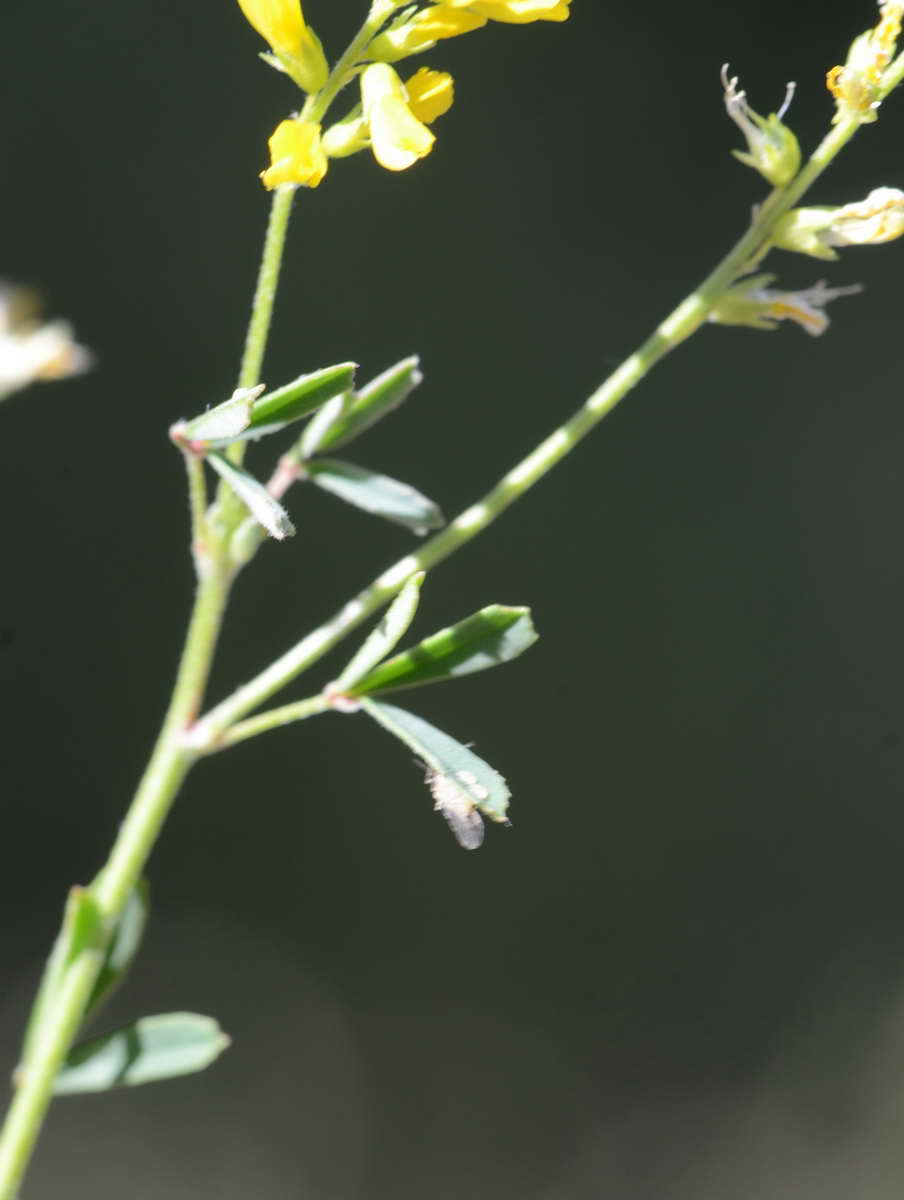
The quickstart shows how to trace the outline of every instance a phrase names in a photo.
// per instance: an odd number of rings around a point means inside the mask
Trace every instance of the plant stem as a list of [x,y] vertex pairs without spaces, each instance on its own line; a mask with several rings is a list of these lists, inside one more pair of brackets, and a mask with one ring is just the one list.
[[389,568],[331,618],[203,717],[197,725],[199,740],[212,746],[230,742],[224,732],[323,656],[357,626],[387,603],[413,573],[435,566],[480,533],[560,461],[624,398],[666,354],[695,332],[705,322],[715,302],[767,244],[775,221],[794,205],[860,127],[858,120],[841,122],[828,133],[797,177],[785,188],[774,190],[758,209],[749,229],[721,262],[632,355],[628,357],[567,421],[555,430],[478,501],[459,515],[450,525]]
[[10,1106],[0,1138],[0,1197],[4,1200],[13,1200],[26,1170],[47,1109],[50,1104],[55,1077],[77,1033],[80,1022],[102,962],[102,955],[86,950],[67,970],[61,979],[57,997],[35,1043],[28,1070]]
[[268,339],[291,211],[296,185],[288,184],[274,189],[270,214],[238,381],[238,388],[252,388],[259,382],[263,359]]
[[257,735],[319,714],[329,710],[329,703],[323,696],[319,695],[269,710],[232,726],[226,732],[216,749],[225,749]]
[[[110,936],[128,897],[140,878],[159,833],[186,775],[200,754],[184,737],[201,706],[234,572],[228,560],[227,541],[235,523],[244,517],[244,508],[236,502],[234,511],[224,503],[223,526],[219,533],[202,520],[203,480],[201,463],[188,465],[190,505],[195,543],[199,525],[205,526],[203,550],[194,544],[198,581],[193,610],[168,710],[150,759],[107,862],[90,888]],[[34,1030],[32,1048],[21,1080],[0,1133],[0,1200],[13,1200],[31,1157],[51,1099],[54,1080],[78,1032],[104,955],[96,949],[84,950],[66,970],[55,995],[45,1006],[39,1027]],[[240,387],[256,384],[267,341],[294,188],[278,189],[274,197],[241,370]]]
[[[151,849],[180,786],[198,752],[187,750],[181,737],[201,703],[228,593],[228,578],[224,570],[210,569],[200,582],[170,705],[150,760],[108,861],[90,890],[104,918],[109,933],[142,872]],[[56,996],[47,1005],[40,1029],[35,1030],[33,1048],[0,1136],[0,1200],[12,1200],[28,1163],[52,1095],[53,1082],[79,1028],[103,955],[95,950],[83,951],[65,972]]]

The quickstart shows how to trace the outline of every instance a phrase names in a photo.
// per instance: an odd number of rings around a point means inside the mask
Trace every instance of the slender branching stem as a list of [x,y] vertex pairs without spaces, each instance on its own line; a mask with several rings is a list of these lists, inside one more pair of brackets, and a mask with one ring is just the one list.
[[[702,325],[718,297],[767,246],[774,221],[797,201],[855,132],[857,121],[836,124],[799,175],[787,188],[773,192],[760,208],[749,230],[720,265],[583,404],[579,409],[485,495],[436,536],[392,566],[336,614],[206,716],[197,722],[234,572],[228,560],[228,539],[246,514],[231,494],[221,489],[219,521],[203,521],[203,480],[198,467],[189,465],[193,532],[206,531],[204,555],[196,555],[198,578],[196,598],[168,712],[147,767],[108,860],[90,889],[109,935],[144,867],[186,774],[199,756],[270,729],[323,711],[328,706],[320,695],[241,720],[319,658],[391,598],[414,572],[435,566],[476,536],[576,446],[666,354]],[[103,946],[84,949],[64,971],[52,1000],[43,1007],[16,1093],[0,1135],[0,1200],[14,1200],[51,1100],[54,1079],[79,1029],[102,959]],[[257,384],[269,331],[295,187],[288,186],[275,190],[239,381],[241,387]],[[323,92],[306,104],[306,116],[318,120],[353,73],[370,40],[398,5],[389,0],[375,0],[367,21],[334,70]]]
[[328,700],[321,694],[303,700],[265,711],[244,721],[236,723],[227,730],[216,748],[222,750],[265,732],[318,715],[328,710],[330,706]]
[[484,497],[460,514],[451,524],[393,565],[339,611],[199,721],[199,740],[228,745],[224,732],[316,662],[361,623],[390,600],[413,573],[435,567],[485,529],[571,451],[665,355],[696,331],[706,320],[714,304],[768,243],[775,221],[793,205],[836,156],[860,125],[854,120],[835,125],[817,149],[805,167],[788,187],[774,190],[758,210],[748,231],[713,271],[608,378],[576,412],[500,480]]

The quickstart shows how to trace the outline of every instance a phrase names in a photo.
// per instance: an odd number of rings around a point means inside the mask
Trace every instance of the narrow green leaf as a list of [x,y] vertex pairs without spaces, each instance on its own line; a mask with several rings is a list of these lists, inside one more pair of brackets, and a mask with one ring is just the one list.
[[28,1021],[24,1041],[22,1056],[23,1064],[27,1062],[34,1043],[35,1033],[41,1026],[45,1012],[52,1003],[66,970],[85,949],[89,948],[97,941],[102,929],[102,915],[87,888],[77,886],[70,889],[61,927],[50,953]]
[[353,694],[374,694],[418,686],[494,667],[517,657],[538,640],[528,608],[491,605],[452,626],[441,630],[364,674],[350,690]]
[[306,464],[305,470],[311,482],[358,508],[402,525],[421,535],[444,524],[444,519],[437,505],[415,489],[394,479],[352,464],[330,459],[316,459]]
[[301,442],[302,457],[308,458],[316,453],[348,443],[401,404],[423,380],[417,355],[401,361],[380,374],[351,396],[343,406],[334,408],[327,419],[326,413],[319,415],[306,429]]
[[121,1086],[134,1086],[200,1071],[212,1063],[229,1046],[229,1040],[214,1019],[191,1013],[171,1013],[142,1018],[125,1027],[83,1043],[72,1050],[55,1081],[54,1094],[61,1095],[104,1091]]
[[230,486],[252,515],[270,535],[279,540],[294,534],[295,530],[284,508],[270,495],[265,486],[243,469],[217,453],[209,454],[207,460],[214,469]]
[[254,401],[251,412],[251,427],[259,427],[278,423],[285,425],[311,413],[336,396],[353,388],[356,363],[346,362],[329,367],[299,377],[291,383],[264,395]]
[[251,423],[252,404],[264,390],[263,384],[249,389],[241,388],[236,390],[230,399],[184,424],[182,432],[186,440],[197,443],[220,442],[228,443],[238,437]]
[[355,685],[398,644],[411,624],[418,607],[420,588],[425,576],[425,572],[418,572],[410,577],[395,598],[380,622],[367,638],[331,687],[338,693],[347,693],[355,689]]
[[311,458],[325,441],[332,426],[341,423],[355,399],[354,393],[350,391],[333,398],[318,411],[313,416],[305,427],[298,444],[299,455],[304,460]]
[[495,822],[507,824],[507,811],[510,792],[503,777],[470,749],[416,715],[392,705],[364,697],[360,700],[361,709],[411,749],[427,767],[427,781],[435,802],[435,808],[443,813],[460,845],[468,849],[478,848],[484,838],[478,810]]
[[86,1009],[86,1017],[93,1015],[123,981],[138,951],[149,914],[149,889],[146,881],[142,879],[129,896],[112,935],[104,960]]

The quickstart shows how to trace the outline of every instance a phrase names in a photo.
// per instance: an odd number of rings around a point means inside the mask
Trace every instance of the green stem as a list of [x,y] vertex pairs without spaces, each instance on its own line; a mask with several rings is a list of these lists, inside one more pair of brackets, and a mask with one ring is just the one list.
[[[234,525],[244,517],[244,508],[236,502],[233,510],[224,502],[224,527],[217,533],[202,514],[205,501],[202,467],[199,462],[188,462],[190,504],[198,582],[194,605],[168,711],[150,759],[107,862],[90,889],[110,935],[128,897],[140,879],[156,839],[187,774],[201,752],[186,736],[200,709],[229,594],[233,568],[228,564],[226,540]],[[25,1070],[0,1132],[0,1200],[14,1200],[32,1154],[51,1100],[54,1080],[78,1032],[103,956],[95,949],[83,951],[64,974],[56,994],[43,1008]],[[284,188],[275,192],[241,370],[240,386],[252,386],[257,382],[268,337],[294,188]]]
[[13,1200],[26,1170],[39,1132],[51,1100],[55,1078],[77,1033],[80,1022],[103,960],[99,953],[86,951],[68,968],[60,982],[58,993],[35,1043],[28,1069],[12,1101],[0,1137],[0,1197],[4,1200]]
[[[110,933],[128,896],[139,880],[152,847],[183,780],[198,753],[185,745],[184,733],[199,710],[228,594],[227,574],[213,567],[201,578],[170,705],[148,765],[107,862],[90,890]],[[101,952],[84,951],[66,971],[56,996],[45,1006],[40,1027],[34,1031],[33,1049],[0,1135],[0,1200],[13,1200],[28,1163],[52,1096],[53,1081],[76,1035],[102,961]]]
[[759,208],[749,229],[713,271],[608,378],[567,421],[557,428],[480,500],[460,514],[450,525],[383,573],[336,614],[198,721],[198,737],[205,745],[220,745],[228,728],[272,696],[340,642],[345,636],[390,600],[413,573],[434,567],[486,528],[572,450],[665,355],[701,327],[715,303],[768,242],[775,221],[790,209],[826,168],[860,126],[856,120],[840,123],[828,133],[798,176],[786,188],[774,190]]
[[328,711],[330,706],[325,697],[319,695],[269,710],[234,725],[226,731],[216,749],[225,749],[257,735]]
[[269,334],[295,189],[295,185],[284,185],[275,189],[272,200],[270,214],[238,381],[238,388],[252,388],[260,381],[260,375]]
[[301,114],[302,118],[315,122],[321,122],[335,98],[353,77],[353,72],[363,57],[371,41],[395,10],[402,6],[399,0],[374,0],[368,17],[332,70],[328,80],[320,92],[308,98]]

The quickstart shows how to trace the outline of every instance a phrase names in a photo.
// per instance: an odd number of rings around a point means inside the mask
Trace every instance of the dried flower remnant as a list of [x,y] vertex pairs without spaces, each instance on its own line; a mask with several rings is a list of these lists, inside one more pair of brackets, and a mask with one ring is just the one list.
[[748,144],[748,152],[735,150],[731,152],[738,160],[756,170],[775,186],[785,186],[796,175],[800,166],[801,154],[797,138],[782,120],[789,107],[795,91],[795,84],[789,82],[784,100],[778,112],[764,118],[748,106],[745,91],[738,91],[738,77],[728,77],[728,65],[724,64],[721,74],[725,104],[728,115],[740,128]]
[[37,317],[38,305],[33,295],[27,290],[0,283],[0,400],[34,382],[59,379],[82,373],[92,365],[93,357],[86,348],[75,342],[72,327],[64,321],[41,322]]
[[904,233],[904,192],[896,188],[880,187],[873,190],[864,200],[837,207],[814,207],[793,209],[777,222],[772,240],[776,247],[827,260],[838,259],[835,247],[881,244],[895,239]]
[[883,78],[895,52],[904,14],[904,0],[880,0],[880,18],[878,24],[858,37],[851,45],[845,65],[833,67],[827,74],[826,85],[836,102],[836,112],[832,123],[852,119],[865,123],[875,122],[881,100]]
[[863,290],[860,284],[830,289],[823,280],[809,288],[796,291],[785,291],[768,287],[777,278],[770,274],[761,274],[750,278],[728,290],[715,305],[709,317],[710,321],[721,324],[747,326],[763,330],[773,330],[781,320],[792,320],[812,336],[820,336],[828,328],[830,321],[825,309],[827,304],[838,297],[857,294]]

